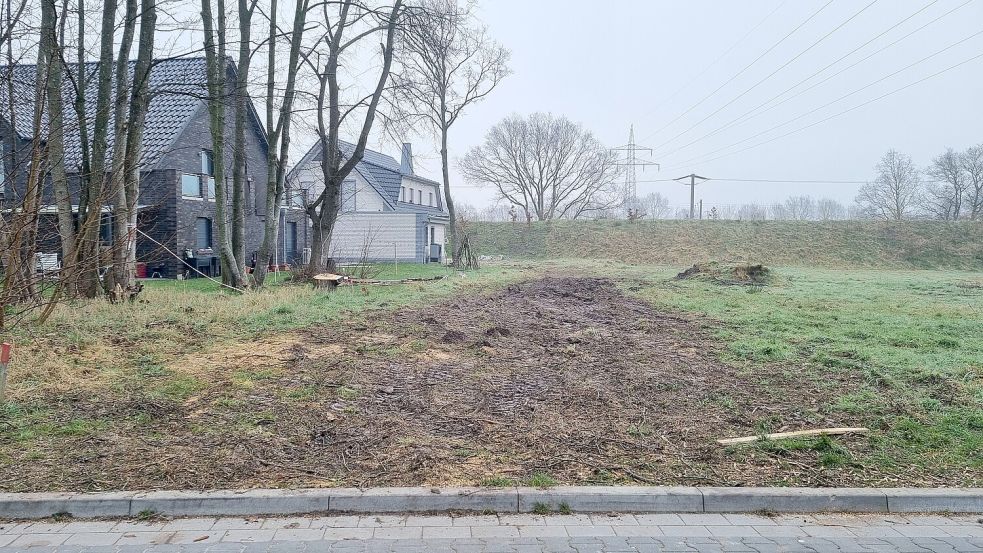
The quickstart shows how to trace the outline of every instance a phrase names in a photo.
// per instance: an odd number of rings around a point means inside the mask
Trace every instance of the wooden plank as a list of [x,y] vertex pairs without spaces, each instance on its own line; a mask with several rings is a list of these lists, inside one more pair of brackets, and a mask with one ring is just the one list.
[[716,441],[722,445],[729,445],[747,443],[751,443],[764,440],[770,440],[825,435],[838,435],[869,432],[869,428],[857,427],[840,427],[836,428],[830,428],[803,430],[798,431],[775,433],[760,435],[721,439]]

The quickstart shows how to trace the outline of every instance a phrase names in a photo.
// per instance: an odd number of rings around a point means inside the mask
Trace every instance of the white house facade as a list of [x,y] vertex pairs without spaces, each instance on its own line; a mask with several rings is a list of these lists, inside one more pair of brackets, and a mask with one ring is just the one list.
[[[446,232],[449,221],[438,183],[414,174],[411,144],[403,144],[401,162],[383,153],[366,150],[363,158],[345,182],[342,191],[342,208],[328,247],[329,256],[341,262],[361,261],[446,262],[445,244]],[[317,197],[325,187],[320,164],[320,144],[315,144],[288,176],[288,209],[302,209],[304,201]],[[352,152],[355,146],[344,142],[339,145],[344,155]]]

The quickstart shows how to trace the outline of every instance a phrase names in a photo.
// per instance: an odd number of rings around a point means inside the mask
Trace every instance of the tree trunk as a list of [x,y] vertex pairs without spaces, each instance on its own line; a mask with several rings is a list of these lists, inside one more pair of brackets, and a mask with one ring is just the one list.
[[456,257],[457,249],[457,221],[454,203],[451,193],[450,186],[448,141],[449,128],[444,125],[441,131],[441,157],[443,185],[446,205],[448,210],[450,222],[448,228],[448,251],[453,258],[453,266],[458,267],[458,261]]
[[237,265],[237,273],[245,279],[245,196],[244,191],[246,176],[246,166],[245,153],[246,147],[245,130],[249,98],[247,89],[251,55],[250,42],[253,9],[247,4],[248,0],[238,0],[238,10],[240,34],[239,45],[238,71],[235,86],[234,129],[232,199],[232,244],[233,256]]
[[42,44],[39,50],[39,62],[46,65],[48,75],[47,82],[48,121],[47,154],[48,165],[51,176],[52,188],[58,212],[58,226],[62,251],[62,281],[72,281],[68,274],[74,265],[76,240],[71,197],[66,173],[64,139],[65,124],[62,91],[63,72],[61,54],[61,46],[58,42],[55,23],[56,11],[54,0],[42,0]]
[[116,63],[116,85],[114,112],[114,136],[110,184],[110,193],[113,197],[112,244],[111,248],[112,268],[105,274],[103,285],[107,293],[113,293],[117,286],[124,290],[129,289],[132,285],[127,269],[127,260],[129,253],[129,226],[131,215],[127,199],[125,165],[128,132],[127,107],[130,97],[129,57],[134,37],[137,17],[137,0],[126,0],[126,8],[123,31]]
[[225,115],[227,87],[227,59],[225,53],[225,5],[223,0],[218,1],[217,26],[213,20],[210,0],[202,0],[202,17],[205,34],[204,46],[206,58],[209,97],[207,102],[213,150],[213,159],[215,186],[215,217],[216,237],[222,274],[223,283],[236,288],[243,288],[243,280],[232,244],[232,232],[227,211],[229,196],[225,179]]
[[[79,252],[81,273],[79,284],[80,293],[87,297],[95,297],[99,292],[100,243],[99,239],[100,221],[102,209],[106,202],[105,193],[107,141],[112,90],[113,51],[116,27],[116,2],[112,0],[104,0],[103,9],[95,118],[93,122],[92,157],[90,164],[91,172],[88,176],[89,188],[87,196],[88,207],[79,232],[80,240]],[[85,72],[82,66],[80,73]]]

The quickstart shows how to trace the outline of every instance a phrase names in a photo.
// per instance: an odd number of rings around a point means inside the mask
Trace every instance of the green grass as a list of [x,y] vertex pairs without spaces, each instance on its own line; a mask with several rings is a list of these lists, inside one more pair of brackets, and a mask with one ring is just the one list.
[[900,223],[873,221],[844,221],[822,222],[796,221],[702,221],[672,220],[631,222],[610,220],[600,221],[576,220],[534,224],[474,223],[472,241],[481,254],[502,254],[509,258],[544,259],[614,259],[631,263],[692,265],[697,262],[716,260],[790,266],[975,269],[983,269],[983,222],[971,221],[952,223],[929,221],[908,221]]
[[[723,323],[718,333],[726,345],[724,360],[743,367],[752,376],[756,367],[773,363],[801,367],[818,375],[842,373],[857,376],[861,382],[860,391],[842,395],[824,407],[876,430],[869,441],[873,449],[870,461],[885,465],[983,469],[983,280],[978,272],[776,269],[783,281],[751,293],[745,287],[723,286],[698,280],[670,281],[671,270],[637,268],[630,271],[646,280],[637,294],[656,305],[678,311],[702,313]],[[840,450],[821,451],[822,464],[837,466],[851,462]],[[761,447],[796,447],[793,442]]]

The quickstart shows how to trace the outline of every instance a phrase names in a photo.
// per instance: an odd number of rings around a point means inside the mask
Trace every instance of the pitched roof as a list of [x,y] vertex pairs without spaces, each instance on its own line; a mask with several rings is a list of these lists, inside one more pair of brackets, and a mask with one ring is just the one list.
[[[356,165],[356,169],[394,209],[399,204],[398,209],[406,211],[439,214],[444,212],[442,207],[432,207],[401,202],[400,197],[403,177],[438,186],[438,191],[440,185],[434,181],[427,179],[415,174],[404,174],[401,170],[401,165],[396,159],[388,155],[365,148],[362,161]],[[315,143],[309,151],[291,171],[291,175],[302,167],[312,162],[319,162],[321,158],[319,143]],[[355,144],[339,139],[339,149],[343,156],[349,156],[355,151]]]
[[[145,169],[154,167],[169,150],[188,122],[204,105],[207,94],[205,58],[179,58],[154,60],[150,74],[149,90],[151,98],[145,123],[141,163]],[[0,78],[11,78],[14,85],[14,122],[17,133],[23,138],[30,139],[33,123],[35,98],[34,87],[38,69],[33,65],[14,65],[12,72],[9,66],[0,67]],[[66,164],[70,171],[81,165],[82,153],[78,119],[73,108],[76,96],[72,78],[66,74],[63,87],[65,130]],[[85,110],[90,138],[96,111],[96,99],[98,83],[98,61],[83,64],[81,71],[76,64],[67,68],[85,92]],[[114,119],[112,112],[109,120],[108,151],[112,152]],[[6,87],[0,87],[0,105],[9,106]],[[42,121],[42,137],[48,134],[47,121]],[[135,64],[132,60],[129,65],[131,80]]]

